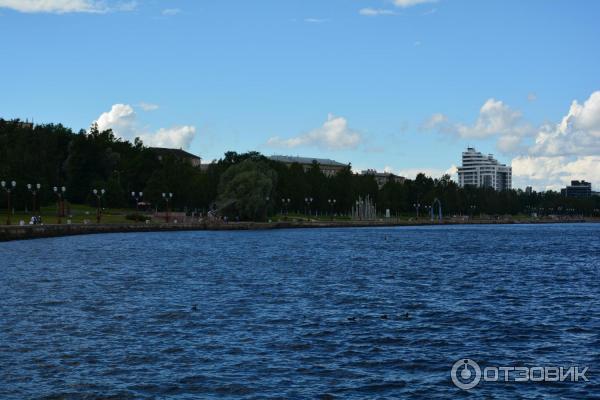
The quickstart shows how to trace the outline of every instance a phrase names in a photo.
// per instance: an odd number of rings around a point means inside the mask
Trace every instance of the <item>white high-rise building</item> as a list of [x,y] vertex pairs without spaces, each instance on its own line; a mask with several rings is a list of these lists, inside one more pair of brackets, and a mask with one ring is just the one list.
[[491,187],[498,191],[512,189],[512,168],[504,164],[500,164],[491,154],[485,155],[469,147],[466,151],[462,153],[462,166],[458,168],[458,178],[460,187],[464,187],[469,185],[479,187]]

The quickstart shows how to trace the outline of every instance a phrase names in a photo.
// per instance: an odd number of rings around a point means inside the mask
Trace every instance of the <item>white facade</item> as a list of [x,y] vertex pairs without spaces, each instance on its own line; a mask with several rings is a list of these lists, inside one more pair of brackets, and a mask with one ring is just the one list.
[[512,168],[504,164],[500,164],[492,155],[485,155],[477,151],[473,148],[467,148],[467,151],[462,153],[462,166],[458,168],[458,178],[460,187],[470,186],[483,187],[491,187],[498,191],[503,190],[508,190],[512,188]]

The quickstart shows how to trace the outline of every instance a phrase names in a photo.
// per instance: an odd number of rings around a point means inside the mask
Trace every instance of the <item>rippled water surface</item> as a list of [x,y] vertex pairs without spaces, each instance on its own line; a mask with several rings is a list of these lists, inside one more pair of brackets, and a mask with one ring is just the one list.
[[[358,229],[289,230],[256,232],[196,232],[93,235],[0,244],[0,399],[53,398],[59,399],[250,398],[312,398],[335,399],[488,397],[493,398],[592,398],[600,394],[600,224],[531,226],[476,226]],[[468,356],[483,365],[589,366],[589,383],[536,384],[484,382],[468,393],[455,388],[450,380],[450,368],[455,361]]]

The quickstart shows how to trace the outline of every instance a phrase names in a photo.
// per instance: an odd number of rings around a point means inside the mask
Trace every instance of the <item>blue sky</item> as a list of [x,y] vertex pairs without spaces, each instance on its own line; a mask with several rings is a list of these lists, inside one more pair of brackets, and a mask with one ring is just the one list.
[[600,188],[600,2],[549,0],[510,1],[336,0],[205,1],[199,0],[98,1],[88,0],[0,0],[0,43],[2,47],[0,118],[34,118],[36,122],[61,122],[75,129],[87,128],[95,121],[129,139],[139,135],[149,144],[184,147],[210,161],[228,150],[323,157],[351,163],[356,168],[386,169],[412,177],[419,169],[437,177],[460,163],[460,153],[468,144],[513,166],[515,186],[532,185],[539,189],[560,187],[570,179],[585,178]]

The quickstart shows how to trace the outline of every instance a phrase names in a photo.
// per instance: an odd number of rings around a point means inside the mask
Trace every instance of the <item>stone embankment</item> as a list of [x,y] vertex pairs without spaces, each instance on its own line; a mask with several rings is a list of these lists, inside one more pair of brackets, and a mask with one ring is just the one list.
[[438,224],[427,220],[413,221],[317,221],[304,222],[292,221],[270,222],[209,222],[158,224],[133,223],[129,224],[73,224],[49,225],[0,226],[0,241],[22,240],[55,237],[77,235],[112,233],[145,232],[184,231],[209,230],[252,230],[298,228],[322,228],[408,226],[433,225],[478,224],[566,223],[585,222],[600,222],[600,219],[583,219],[549,220],[475,220],[467,221],[449,220]]

